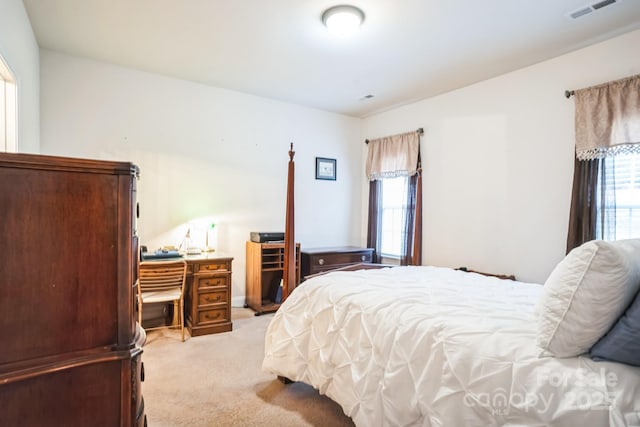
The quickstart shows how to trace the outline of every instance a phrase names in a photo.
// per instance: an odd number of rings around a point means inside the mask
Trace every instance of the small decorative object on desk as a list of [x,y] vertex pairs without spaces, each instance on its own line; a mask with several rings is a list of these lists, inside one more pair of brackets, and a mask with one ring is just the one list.
[[191,229],[189,228],[186,233],[184,238],[178,249],[179,251],[182,250],[184,254],[191,255],[197,255],[201,254],[201,249],[197,247],[193,246],[193,245],[190,234]]
[[211,223],[209,227],[207,228],[205,236],[205,247],[203,251],[206,252],[214,252],[215,250],[214,248],[209,245],[209,233],[214,229],[215,225],[214,223]]

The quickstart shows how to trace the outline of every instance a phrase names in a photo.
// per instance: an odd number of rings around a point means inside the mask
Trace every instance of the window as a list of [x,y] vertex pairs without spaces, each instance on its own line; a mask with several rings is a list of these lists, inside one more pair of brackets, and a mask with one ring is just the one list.
[[382,192],[381,213],[380,249],[382,257],[400,258],[402,251],[402,247],[406,239],[406,229],[405,225],[407,204],[408,186],[408,177],[398,177],[396,178],[386,178],[381,180],[382,185],[381,194]]
[[422,129],[419,130],[366,141],[369,145],[366,167],[366,175],[369,180],[369,194],[367,236],[367,246],[375,249],[375,260],[384,262],[397,263],[401,265],[422,265],[422,184],[419,146]]
[[640,237],[640,154],[630,153],[608,157],[604,159],[598,181],[598,186],[596,194],[599,199],[597,203],[599,211],[597,217],[602,219],[596,223],[596,237],[606,240],[616,240]]
[[573,186],[567,240],[567,252],[588,241],[596,239],[615,240],[640,237],[640,194],[639,190],[640,122],[640,74],[574,91],[575,103],[575,114],[574,121],[576,138]]
[[17,136],[16,132],[17,124],[17,92],[15,79],[4,61],[0,57],[0,152],[17,152]]

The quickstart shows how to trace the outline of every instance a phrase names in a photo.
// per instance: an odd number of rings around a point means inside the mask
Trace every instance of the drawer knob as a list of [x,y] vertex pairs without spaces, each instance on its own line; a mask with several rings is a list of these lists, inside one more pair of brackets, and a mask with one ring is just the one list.
[[318,258],[318,264],[320,265],[324,265],[324,261],[325,263],[324,259],[320,258],[319,260]]
[[366,256],[364,255],[362,255],[361,258],[362,261],[365,261],[366,260]]

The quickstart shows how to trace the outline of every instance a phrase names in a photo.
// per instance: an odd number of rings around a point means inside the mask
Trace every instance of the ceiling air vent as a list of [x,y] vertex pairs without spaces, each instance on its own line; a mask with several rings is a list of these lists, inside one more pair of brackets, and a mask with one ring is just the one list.
[[580,8],[574,11],[569,13],[569,15],[572,19],[576,19],[583,16],[600,9],[610,5],[617,2],[617,0],[603,0]]
[[598,2],[591,5],[591,7],[595,10],[597,10],[607,6],[616,2],[616,0],[604,0],[599,2]]
[[572,18],[575,19],[590,13],[594,10],[589,6],[588,6],[572,12],[568,15]]

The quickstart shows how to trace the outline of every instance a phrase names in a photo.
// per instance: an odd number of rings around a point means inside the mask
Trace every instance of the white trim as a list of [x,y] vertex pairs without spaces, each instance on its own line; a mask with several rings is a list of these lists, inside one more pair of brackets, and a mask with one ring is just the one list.
[[18,148],[17,139],[18,118],[17,93],[17,84],[12,72],[0,55],[0,147],[0,152],[17,152]]

